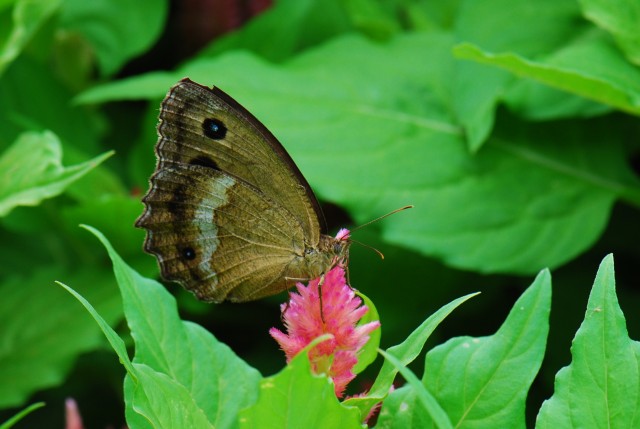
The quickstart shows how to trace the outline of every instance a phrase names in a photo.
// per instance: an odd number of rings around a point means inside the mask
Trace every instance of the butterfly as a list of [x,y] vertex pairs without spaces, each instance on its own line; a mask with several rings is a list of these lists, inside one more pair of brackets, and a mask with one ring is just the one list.
[[158,128],[159,139],[155,149],[158,161],[150,182],[150,189],[143,198],[145,208],[135,225],[147,231],[144,250],[156,256],[164,279],[177,282],[204,301],[219,302],[227,300],[237,302],[254,300],[284,291],[299,282],[319,277],[337,265],[347,264],[351,233],[344,228],[334,237],[326,234],[326,226],[320,206],[310,186],[282,145],[265,126],[243,107],[219,88],[203,86],[185,78],[171,88],[161,104]]

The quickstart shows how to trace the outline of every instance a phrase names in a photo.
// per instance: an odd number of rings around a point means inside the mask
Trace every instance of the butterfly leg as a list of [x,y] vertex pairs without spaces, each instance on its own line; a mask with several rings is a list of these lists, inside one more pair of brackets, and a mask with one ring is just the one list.
[[[318,285],[318,293],[320,305],[320,314],[322,322],[325,323],[323,311],[322,286],[325,280],[325,275],[326,274],[322,273],[319,280]],[[285,277],[287,280],[302,281],[307,281],[311,279]],[[281,313],[281,320],[288,307],[289,303],[287,301],[285,309]]]
[[323,282],[324,284],[325,277],[324,272],[320,277],[320,279],[318,283],[318,292],[320,307],[320,314],[323,325],[325,322],[323,310],[323,305],[322,288]]
[[350,288],[351,286],[350,277],[350,273],[348,265],[345,265],[346,281],[347,284]]

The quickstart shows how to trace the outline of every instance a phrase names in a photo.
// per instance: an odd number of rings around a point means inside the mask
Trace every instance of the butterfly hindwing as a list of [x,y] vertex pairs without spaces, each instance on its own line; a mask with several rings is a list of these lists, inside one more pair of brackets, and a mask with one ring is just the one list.
[[277,286],[272,284],[293,258],[292,242],[302,246],[304,242],[303,231],[287,211],[276,210],[267,222],[260,214],[270,210],[271,201],[242,182],[236,183],[233,178],[217,171],[211,172],[200,166],[163,168],[154,176],[152,189],[145,198],[146,212],[138,223],[148,229],[145,249],[157,256],[165,279],[179,282],[192,291],[201,299],[218,302],[227,299],[242,301],[248,300],[251,291]]

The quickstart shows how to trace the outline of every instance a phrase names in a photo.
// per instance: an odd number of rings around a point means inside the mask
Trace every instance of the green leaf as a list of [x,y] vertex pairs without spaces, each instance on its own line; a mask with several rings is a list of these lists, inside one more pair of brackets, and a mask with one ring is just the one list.
[[360,421],[360,413],[357,408],[343,406],[335,396],[333,383],[324,375],[316,375],[312,374],[307,352],[297,354],[284,369],[274,376],[263,379],[260,383],[260,392],[258,402],[249,408],[240,412],[240,428],[247,428],[362,428]]
[[640,206],[639,182],[629,170],[622,144],[625,127],[612,128],[610,120],[585,122],[571,121],[536,125],[520,122],[512,117],[507,117],[480,154],[473,158],[458,157],[434,146],[430,156],[425,149],[421,156],[427,169],[442,167],[438,162],[427,165],[431,159],[460,164],[454,169],[447,169],[453,176],[448,180],[441,176],[440,187],[436,186],[433,172],[429,173],[431,183],[425,186],[426,194],[411,201],[417,206],[413,212],[397,216],[388,224],[383,236],[391,241],[405,244],[429,254],[442,255],[449,265],[487,272],[513,272],[526,273],[549,266],[558,266],[591,246],[604,230],[615,198],[620,197]]
[[89,2],[81,0],[66,0],[61,10],[60,19],[60,26],[67,30],[80,33],[89,40],[95,51],[103,75],[110,75],[119,70],[125,62],[147,50],[157,39],[160,35],[168,12],[168,2],[164,0],[140,0],[133,2],[125,0],[96,0]]
[[[138,412],[137,408],[133,408],[138,406],[142,393],[137,391],[138,388],[137,379],[127,374],[124,380],[124,387],[125,419],[127,426],[132,429],[155,429],[146,416]],[[141,406],[147,410],[149,407],[149,401]],[[152,411],[150,410],[145,412],[151,414]],[[157,381],[154,383],[161,383],[161,381]]]
[[[450,113],[451,93],[446,87],[451,75],[450,37],[441,35],[410,34],[395,38],[385,45],[377,45],[357,37],[342,37],[278,67],[245,53],[230,53],[219,58],[194,61],[175,73],[175,81],[186,75],[205,84],[213,80],[251,111],[281,140],[320,198],[337,203],[348,209],[357,225],[409,203],[416,209],[380,222],[383,239],[444,260],[448,265],[485,272],[529,273],[563,264],[592,245],[605,228],[613,202],[620,196],[640,206],[640,185],[630,172],[623,143],[624,127],[614,127],[604,121],[554,123],[532,126],[509,116],[500,122],[481,152],[470,154],[461,129]],[[117,90],[134,97],[143,77],[120,82]],[[429,56],[415,55],[428,50]]]
[[[12,10],[0,11],[0,22],[4,23],[0,27],[0,76],[7,67],[20,53],[40,27],[54,14],[60,5],[61,0],[17,0],[14,5]],[[7,16],[1,16],[9,13],[11,14],[11,24],[7,25]]]
[[[536,56],[552,51],[566,42],[566,40],[580,28],[578,7],[573,0],[537,0],[534,8],[527,0],[484,0],[480,2],[468,1],[460,1],[453,23],[453,33],[457,42],[464,41],[496,51],[510,50],[521,55]],[[512,79],[506,72],[481,65],[463,61],[455,61],[449,76],[443,82],[451,81],[451,105],[458,122],[464,127],[469,149],[475,152],[486,142],[494,124],[495,109]]]
[[153,428],[195,428],[200,429],[222,427],[230,427],[222,424],[218,426],[211,423],[196,402],[192,392],[179,382],[162,372],[155,371],[149,366],[140,363],[134,365],[138,379],[138,385],[134,392],[134,402],[137,412],[146,418]]
[[619,306],[615,290],[614,260],[610,254],[602,261],[591,291],[584,320],[574,338],[571,349],[572,363],[557,373],[555,383],[555,391],[552,397],[543,403],[536,420],[536,428],[574,428],[595,427],[628,428],[638,427],[640,423],[640,343],[629,338],[623,313]]
[[384,405],[380,410],[377,422],[376,429],[421,429],[432,423],[427,413],[414,411],[422,406],[420,400],[416,394],[416,390],[410,383],[405,385],[391,392],[384,401]]
[[405,10],[410,5],[399,2],[380,2],[373,0],[345,0],[342,3],[348,14],[355,28],[373,39],[380,40],[384,40],[401,31],[401,25],[404,23],[400,17],[404,14]]
[[45,406],[45,402],[39,402],[33,404],[22,410],[8,420],[4,423],[0,425],[0,429],[8,429],[12,427],[26,416],[36,410]]
[[[101,85],[95,86],[79,94],[73,101],[79,104],[84,104],[99,103],[116,100],[160,99],[165,95],[169,88],[177,82],[180,78],[176,78],[176,73],[164,72],[151,72],[149,73],[132,78],[114,81]],[[157,106],[153,107],[157,110]]]
[[638,24],[640,21],[640,3],[635,0],[620,0],[616,1],[598,0],[580,0],[579,2],[586,17],[613,35],[618,45],[625,53],[630,61],[640,66],[640,33],[638,30]]
[[[433,421],[436,427],[444,429],[453,428],[453,427],[447,415],[440,405],[430,392],[423,386],[418,378],[396,358],[391,354],[380,350],[380,352],[404,377],[412,388],[414,393],[423,409]],[[381,428],[386,426],[382,421]],[[403,427],[401,426],[392,426],[395,427]]]
[[[112,241],[116,243],[118,252],[134,262],[150,259],[140,251],[145,235],[143,230],[133,227],[136,219],[142,211],[142,206],[139,197],[134,198],[128,195],[93,194],[89,193],[86,197],[93,196],[93,200],[87,199],[79,204],[62,208],[60,212],[62,216],[62,220],[70,234],[75,234],[79,224],[84,223],[90,224],[110,237]],[[77,238],[90,246],[94,246],[94,242],[84,231],[82,236]],[[153,262],[153,274],[157,273],[157,265]],[[119,222],[113,222],[116,218]]]
[[[447,413],[453,425],[459,428],[482,427],[525,428],[525,405],[527,392],[540,367],[544,354],[549,326],[549,316],[551,300],[551,280],[549,272],[545,270],[540,273],[534,282],[516,302],[505,322],[494,335],[487,337],[460,337],[454,338],[428,352],[425,363],[423,382]],[[419,408],[402,412],[422,413]],[[392,416],[401,410],[390,411]],[[420,416],[427,422],[428,416]]]
[[[91,174],[86,176],[83,180],[74,182],[66,190],[65,194],[76,200],[79,205],[90,205],[98,199],[104,198],[105,200],[128,197],[132,199],[132,193],[128,186],[124,182],[122,175],[103,164],[93,170]],[[64,145],[64,156],[65,162],[72,163],[81,162],[87,158],[84,152],[79,151],[74,146],[68,145]]]
[[[470,294],[459,298],[444,306],[428,318],[417,328],[402,343],[387,349],[387,353],[394,356],[402,366],[406,366],[414,360],[421,352],[427,340],[436,328],[454,309],[467,300],[477,294]],[[344,401],[344,405],[354,406],[359,408],[364,416],[378,403],[386,397],[398,372],[398,367],[386,359],[375,381],[368,394],[363,397],[351,398]]]
[[136,371],[133,366],[129,358],[125,344],[122,338],[118,335],[98,312],[91,303],[80,294],[68,286],[63,283],[59,282],[57,283],[72,295],[83,305],[99,326],[105,336],[118,356],[120,361],[127,370],[129,374],[136,375]]
[[56,136],[50,132],[42,133],[24,133],[0,158],[0,216],[6,216],[15,206],[31,206],[39,204],[43,199],[50,198],[62,193],[69,184],[77,180],[101,163],[114,153],[108,152],[84,163],[68,167],[61,166],[62,152],[60,143]]
[[[363,348],[359,352],[357,356],[358,360],[352,371],[356,374],[358,374],[368,367],[372,363],[374,362],[377,356],[377,351],[380,344],[381,334],[381,328],[377,328],[370,333],[369,339]],[[380,320],[378,312],[373,302],[365,295],[361,291],[356,291],[356,293],[363,301],[363,303],[368,309],[367,313],[362,317],[358,323],[358,326],[364,325],[368,323]]]
[[605,114],[614,109],[610,106],[599,103],[546,85],[530,79],[522,79],[515,82],[504,95],[504,101],[511,111],[516,112],[519,117],[534,121],[545,121],[575,117],[588,118]]
[[[276,62],[282,61],[311,46],[319,44],[353,28],[345,9],[343,0],[278,0],[270,7],[248,22],[236,31],[223,36],[216,40],[199,54],[200,57],[214,57],[224,52],[232,50],[244,50],[253,52],[271,61]],[[287,21],[287,25],[280,24]]]
[[[0,129],[0,147],[7,145],[26,131],[50,131],[56,134],[63,144],[66,162],[72,162],[66,156],[85,156],[98,154],[102,150],[100,137],[103,137],[105,123],[102,113],[97,110],[71,104],[72,91],[60,82],[52,71],[50,64],[38,62],[29,56],[23,55],[16,60],[0,80],[0,116],[3,120]],[[73,146],[76,153],[70,151],[69,146]]]
[[3,340],[0,344],[0,408],[20,405],[37,390],[55,386],[62,382],[79,354],[102,347],[104,343],[96,326],[84,312],[79,311],[76,303],[69,299],[68,295],[54,285],[54,280],[63,278],[73,284],[100,309],[109,323],[114,323],[123,317],[119,298],[115,290],[109,287],[102,272],[94,268],[85,269],[77,268],[71,272],[56,268],[39,266],[33,267],[31,275],[14,275],[0,283],[0,336]]
[[503,53],[492,53],[465,42],[454,49],[454,53],[459,57],[499,67],[519,76],[531,78],[550,86],[608,105],[629,113],[640,115],[640,70],[626,62],[605,37],[595,33],[592,37],[588,37],[571,46],[571,50],[565,50],[563,55],[555,58],[555,63],[547,63],[539,61],[533,61],[511,52]]
[[[93,228],[87,227],[105,246],[114,265],[114,270],[123,299],[124,310],[136,349],[133,363],[146,365],[152,370],[166,375],[190,394],[189,402],[185,403],[184,391],[180,389],[175,395],[167,399],[184,409],[191,409],[194,402],[211,424],[217,427],[235,427],[237,411],[255,402],[260,374],[240,359],[225,345],[217,341],[210,333],[199,326],[180,320],[174,299],[159,282],[144,278],[125,264],[103,235]],[[141,379],[133,390],[133,397],[125,398],[128,406],[138,413],[143,408],[159,413],[157,398],[152,390],[156,388],[166,389],[167,381],[162,378],[148,385]],[[172,427],[166,420],[162,427]],[[138,393],[141,388],[147,393]],[[158,414],[159,418],[165,414]]]

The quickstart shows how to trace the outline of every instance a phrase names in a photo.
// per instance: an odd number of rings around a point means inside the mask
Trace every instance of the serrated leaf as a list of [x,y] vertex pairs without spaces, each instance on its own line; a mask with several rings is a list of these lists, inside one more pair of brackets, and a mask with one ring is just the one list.
[[[61,2],[60,0],[17,0],[13,6],[11,13],[11,26],[0,29],[0,76],[8,65],[18,56],[37,30],[42,26],[44,22],[52,16],[59,7]],[[7,10],[1,13],[8,13]]]
[[[460,337],[454,338],[428,352],[426,357],[423,383],[447,413],[453,425],[459,428],[525,428],[525,405],[527,392],[540,367],[544,354],[549,326],[549,316],[551,300],[551,280],[549,272],[545,270],[539,274],[534,282],[516,302],[504,323],[494,335],[487,337]],[[418,407],[409,412],[422,413]],[[425,414],[421,419],[430,421]],[[432,423],[423,427],[433,427]]]
[[79,33],[89,40],[95,51],[103,75],[110,75],[117,71],[126,61],[143,52],[151,46],[161,34],[168,10],[168,2],[164,0],[139,0],[135,2],[130,2],[126,0],[96,0],[89,2],[78,0],[66,0],[61,10],[60,19],[60,24],[63,29]]
[[615,290],[614,260],[612,255],[608,255],[601,263],[590,295],[584,320],[576,334],[571,347],[572,363],[557,373],[555,383],[555,391],[552,397],[543,403],[536,420],[536,428],[583,428],[587,427],[634,428],[640,426],[640,343],[629,338],[625,318],[619,306]]
[[53,282],[57,279],[63,279],[72,284],[97,306],[110,324],[122,318],[119,297],[104,281],[99,270],[77,269],[72,273],[56,268],[46,267],[34,267],[30,276],[13,276],[0,283],[0,293],[3,298],[0,302],[0,394],[0,407],[16,406],[21,404],[36,390],[54,386],[62,382],[79,354],[92,350],[104,344],[98,328],[67,294]]
[[0,216],[6,216],[15,206],[31,206],[36,205],[44,199],[53,197],[63,192],[68,185],[80,178],[112,155],[112,152],[108,152],[93,159],[70,167],[64,167],[61,162],[62,152],[60,142],[54,134],[49,132],[42,133],[25,133],[7,150],[0,156]]
[[364,428],[360,422],[360,413],[357,408],[343,406],[335,396],[333,383],[324,375],[316,375],[312,374],[307,353],[299,353],[284,369],[274,376],[263,379],[260,384],[259,398],[256,404],[240,412],[240,428],[282,428],[286,427],[297,428]]
[[[220,427],[237,427],[236,415],[239,410],[255,402],[260,374],[235,355],[227,346],[217,341],[213,335],[199,326],[180,320],[174,298],[158,282],[142,277],[123,261],[103,235],[93,228],[87,227],[105,246],[113,262],[115,275],[122,294],[125,314],[136,348],[134,363],[147,365],[153,371],[164,374],[183,387],[190,396],[188,403],[181,403],[185,399],[183,389],[170,399],[183,409],[192,409],[192,400],[213,426]],[[136,412],[140,409],[156,409],[154,393],[150,391],[143,395],[138,390],[154,389],[155,385],[145,385],[141,382],[132,389],[124,392],[134,394],[133,398],[126,396],[127,405]],[[153,383],[162,383],[160,387],[165,390],[166,384],[164,379]],[[132,410],[127,410],[128,416]]]

